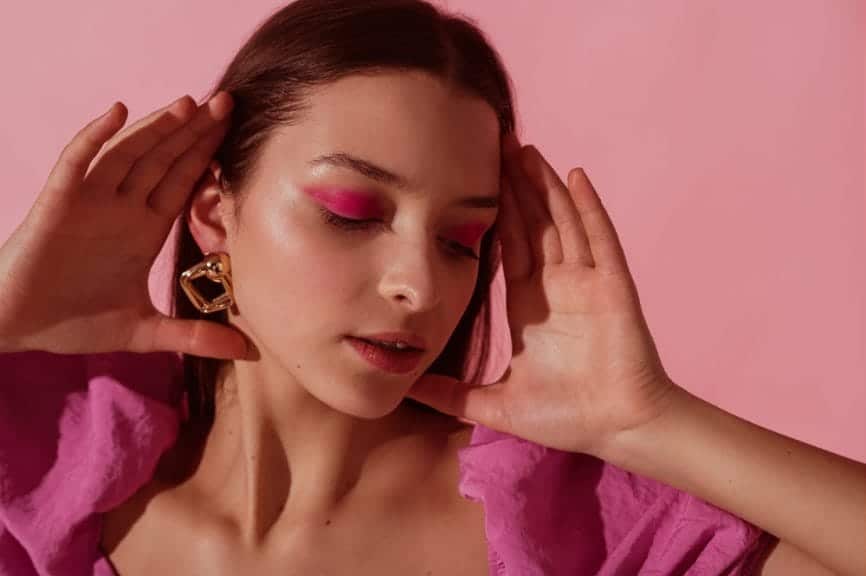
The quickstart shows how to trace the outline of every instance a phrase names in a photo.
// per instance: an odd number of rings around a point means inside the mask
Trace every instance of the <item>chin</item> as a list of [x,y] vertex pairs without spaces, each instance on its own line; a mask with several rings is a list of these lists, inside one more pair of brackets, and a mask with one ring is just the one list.
[[337,402],[325,402],[333,409],[360,419],[373,420],[385,417],[395,411],[401,404],[403,397],[398,397],[394,399],[390,399],[386,398],[381,395],[375,395],[371,394],[367,395],[359,394],[361,395],[350,395],[342,396]]

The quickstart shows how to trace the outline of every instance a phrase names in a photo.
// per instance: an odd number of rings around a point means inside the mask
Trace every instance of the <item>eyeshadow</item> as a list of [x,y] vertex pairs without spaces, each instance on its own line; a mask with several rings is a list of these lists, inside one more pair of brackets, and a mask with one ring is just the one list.
[[373,218],[380,217],[382,213],[381,202],[372,194],[359,190],[345,188],[327,187],[311,187],[303,189],[306,193],[338,215],[350,218]]
[[[374,219],[383,217],[383,208],[379,198],[375,193],[364,189],[329,186],[311,186],[303,189],[304,192],[335,214],[344,218],[359,219]],[[482,222],[470,222],[453,226],[447,229],[450,238],[466,245],[474,245],[486,231],[487,225]]]
[[469,223],[449,228],[447,232],[451,238],[463,244],[471,246],[475,244],[483,235],[487,227],[485,224],[479,223]]

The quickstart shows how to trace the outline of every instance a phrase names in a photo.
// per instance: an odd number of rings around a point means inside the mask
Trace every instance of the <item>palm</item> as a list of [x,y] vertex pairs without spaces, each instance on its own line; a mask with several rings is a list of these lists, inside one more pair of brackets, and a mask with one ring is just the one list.
[[620,287],[616,279],[595,275],[581,275],[575,266],[564,265],[543,271],[536,280],[514,281],[508,284],[508,306],[513,348],[511,370],[503,397],[512,430],[519,431],[522,437],[564,450],[588,452],[610,434],[637,426],[650,418],[659,390],[654,384],[664,371],[651,341],[635,330],[643,321],[628,310],[627,302],[616,292]]
[[246,357],[246,341],[240,332],[217,323],[198,320],[177,319],[163,315],[152,305],[147,280],[153,263],[195,183],[225,133],[230,101],[223,95],[190,110],[191,99],[183,99],[144,118],[117,135],[103,148],[108,138],[116,132],[127,116],[107,115],[91,122],[66,146],[32,209],[0,251],[0,333],[6,347],[69,354],[125,350],[143,352],[168,350],[220,358]]
[[583,174],[573,171],[570,192],[538,153],[529,146],[515,156],[506,155],[508,177],[503,186],[502,240],[508,316],[513,353],[507,373],[495,385],[473,388],[443,377],[429,376],[418,381],[409,395],[442,410],[553,448],[577,452],[593,452],[612,434],[639,426],[659,413],[672,384],[667,377],[640,309],[638,296],[612,225],[598,202],[592,205],[594,192]]

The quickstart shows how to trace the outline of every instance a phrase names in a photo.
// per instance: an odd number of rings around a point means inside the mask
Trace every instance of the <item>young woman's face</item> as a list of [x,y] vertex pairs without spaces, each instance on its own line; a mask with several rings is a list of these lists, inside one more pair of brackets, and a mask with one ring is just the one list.
[[[228,227],[226,242],[232,261],[238,316],[231,319],[254,340],[264,358],[293,374],[315,397],[339,410],[367,417],[381,416],[397,406],[415,380],[441,353],[467,306],[479,271],[478,255],[482,238],[497,218],[497,207],[478,207],[462,201],[479,196],[490,200],[499,197],[500,144],[499,125],[493,109],[482,100],[458,94],[434,77],[412,72],[369,76],[351,76],[317,90],[310,98],[311,107],[300,124],[279,129],[264,147],[259,169],[249,184],[239,222]],[[346,338],[391,331],[409,331],[417,334],[427,343],[420,363],[410,372],[396,373],[379,370],[360,356]],[[329,221],[329,214],[348,220],[371,221],[343,227]],[[373,166],[405,181],[393,180]]]

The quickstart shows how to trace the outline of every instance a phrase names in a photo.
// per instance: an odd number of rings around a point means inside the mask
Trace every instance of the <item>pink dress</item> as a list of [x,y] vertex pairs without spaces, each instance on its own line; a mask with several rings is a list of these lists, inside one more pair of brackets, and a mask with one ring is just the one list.
[[[99,545],[103,513],[123,503],[151,478],[160,456],[175,442],[182,416],[183,394],[180,356],[167,352],[140,354],[124,352],[90,355],[59,355],[43,352],[0,354],[0,576],[118,576]],[[670,486],[625,471],[589,455],[554,450],[477,425],[470,445],[460,451],[460,495],[483,503],[491,576],[579,575],[620,576],[715,575],[751,575],[776,537],[737,517]]]

